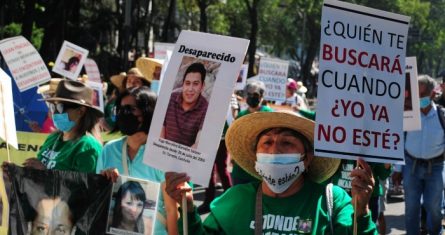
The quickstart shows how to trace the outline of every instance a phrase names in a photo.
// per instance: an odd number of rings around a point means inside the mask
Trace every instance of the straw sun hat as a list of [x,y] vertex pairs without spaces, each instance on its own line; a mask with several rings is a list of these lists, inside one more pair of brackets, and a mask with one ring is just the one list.
[[135,68],[131,68],[127,73],[123,72],[120,73],[120,74],[112,76],[110,79],[111,83],[119,89],[119,91],[123,91],[124,89],[122,82],[128,75],[132,75],[144,80],[148,81],[150,84],[150,80],[147,79],[141,72],[139,68],[133,67]]
[[[314,131],[315,123],[308,119],[296,115],[290,112],[258,112],[244,116],[233,122],[226,134],[226,144],[231,156],[243,169],[256,178],[261,179],[255,169],[256,153],[256,144],[258,136],[264,130],[272,128],[288,128],[297,131],[306,137],[313,146],[314,139]],[[314,157],[307,170],[309,178],[318,183],[325,181],[335,173],[340,164],[340,159],[318,157]]]
[[153,79],[153,74],[155,71],[157,66],[162,68],[163,62],[162,60],[151,58],[145,57],[141,57],[136,60],[136,66],[142,73],[147,79],[147,80],[151,82]]

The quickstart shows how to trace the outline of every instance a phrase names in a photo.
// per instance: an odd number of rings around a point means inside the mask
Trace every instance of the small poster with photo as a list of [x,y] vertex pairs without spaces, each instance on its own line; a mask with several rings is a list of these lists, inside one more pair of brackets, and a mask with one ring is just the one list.
[[405,65],[405,89],[404,96],[405,94],[404,105],[404,114],[403,131],[411,131],[420,130],[421,128],[420,110],[419,97],[418,83],[417,74],[417,70],[416,57],[407,57]]
[[149,235],[153,234],[156,217],[158,201],[158,197],[160,189],[160,184],[155,182],[124,176],[121,175],[113,186],[110,206],[108,215],[107,230],[107,234],[124,235]]
[[79,74],[87,58],[88,54],[88,50],[87,50],[65,40],[58,55],[54,66],[52,71],[73,80],[77,80]]
[[84,63],[85,70],[88,76],[88,81],[92,81],[94,82],[101,83],[101,78],[99,69],[96,63],[93,59],[87,58],[85,64]]
[[248,71],[248,64],[243,64],[241,67],[240,71],[238,75],[235,87],[235,90],[243,90],[246,84]]
[[195,184],[207,185],[212,170],[215,156],[219,145],[227,111],[235,83],[247,49],[249,41],[244,39],[230,37],[190,31],[182,31],[176,45],[163,78],[148,137],[144,155],[144,163],[160,170],[167,171],[187,172]]
[[92,104],[97,107],[103,112],[104,112],[104,106],[103,91],[103,87],[102,83],[95,82],[91,81],[87,81],[86,84],[89,87],[93,89],[93,94]]

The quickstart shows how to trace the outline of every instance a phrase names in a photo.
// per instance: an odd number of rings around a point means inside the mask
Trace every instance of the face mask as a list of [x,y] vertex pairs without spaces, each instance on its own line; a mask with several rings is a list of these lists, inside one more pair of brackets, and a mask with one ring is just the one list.
[[57,114],[53,114],[52,117],[55,127],[59,130],[63,132],[68,132],[75,126],[75,122],[71,121],[67,113],[55,113]]
[[304,161],[301,161],[297,163],[287,164],[277,164],[263,163],[255,162],[255,169],[257,172],[263,179],[271,190],[275,193],[281,193],[287,190],[290,186],[293,183],[299,178],[304,171]]
[[140,123],[135,115],[131,113],[119,113],[117,117],[117,124],[119,128],[120,131],[125,135],[130,136],[134,134],[140,130]]
[[303,155],[298,153],[288,154],[270,154],[262,153],[258,153],[256,154],[257,158],[257,162],[261,163],[278,164],[289,164],[296,163],[300,162],[303,156]]
[[246,102],[249,106],[253,108],[258,107],[258,106],[260,102],[260,98],[256,97],[252,97],[248,96],[246,100]]
[[431,101],[430,97],[421,97],[420,100],[420,107],[421,109],[424,108],[428,107],[431,103]]
[[158,94],[159,90],[159,80],[152,80],[151,82],[150,89],[157,94]]

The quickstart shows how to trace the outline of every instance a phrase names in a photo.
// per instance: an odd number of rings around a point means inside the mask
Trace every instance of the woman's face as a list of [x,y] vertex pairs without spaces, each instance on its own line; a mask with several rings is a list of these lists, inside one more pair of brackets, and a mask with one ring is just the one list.
[[134,115],[137,117],[139,122],[142,123],[143,121],[142,111],[137,107],[137,105],[135,97],[128,95],[129,96],[125,96],[121,101],[121,107],[128,106],[130,106],[133,114]]
[[298,138],[292,135],[291,131],[283,131],[277,132],[275,128],[261,135],[258,141],[257,148],[257,153],[280,154],[295,153],[299,153],[304,154],[305,152],[304,146],[302,141]]
[[127,89],[135,87],[141,87],[143,84],[142,80],[140,78],[130,74],[127,76],[126,87]]
[[127,192],[122,199],[121,204],[122,212],[122,216],[123,220],[128,221],[136,221],[141,213],[142,213],[144,206],[144,202],[140,200],[138,200],[133,197],[132,196],[130,192]]

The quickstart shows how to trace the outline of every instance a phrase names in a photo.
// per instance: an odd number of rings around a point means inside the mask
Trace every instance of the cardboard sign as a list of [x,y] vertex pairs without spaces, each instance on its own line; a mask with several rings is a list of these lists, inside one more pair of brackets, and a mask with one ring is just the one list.
[[100,83],[96,82],[88,81],[87,80],[86,85],[89,87],[93,89],[93,97],[92,101],[93,105],[100,109],[103,113],[104,111],[104,107],[103,88],[103,84],[99,82]]
[[260,60],[260,64],[259,68],[258,79],[264,83],[266,87],[266,91],[264,95],[264,100],[277,101],[285,101],[286,97],[286,87],[288,70],[289,62],[281,60],[262,57]]
[[101,83],[101,79],[100,72],[96,63],[93,59],[87,58],[84,66],[87,74],[88,76],[88,81],[96,82],[97,83]]
[[166,171],[187,172],[194,182],[203,185],[207,184],[213,167],[214,159],[219,145],[227,111],[224,107],[228,108],[236,79],[247,49],[249,40],[189,31],[182,31],[179,37],[163,79],[156,106],[144,155],[144,162],[153,167]]
[[165,60],[167,57],[167,52],[170,52],[174,50],[175,44],[171,43],[167,43],[155,42],[154,45],[154,58],[156,59]]
[[39,54],[32,44],[25,38],[21,36],[16,36],[18,37],[8,38],[0,41],[0,50],[11,73],[13,78],[14,78],[19,89],[22,92],[50,80],[51,78],[50,74],[44,62]]
[[246,84],[247,80],[248,68],[248,64],[243,64],[241,67],[239,74],[237,78],[236,84],[235,86],[235,90],[243,90]]
[[17,138],[15,121],[13,103],[12,86],[10,77],[0,68],[0,138],[6,141],[10,145],[17,149],[18,149],[18,143]]
[[321,27],[320,66],[318,84],[318,99],[315,134],[315,155],[320,156],[355,160],[359,156],[370,162],[404,163],[403,118],[403,110],[405,79],[405,55],[409,22],[409,17],[338,1],[326,0],[323,5]]
[[65,40],[58,55],[54,66],[52,71],[73,80],[77,80],[79,74],[82,68],[82,67],[86,60],[88,55],[88,50],[87,50]]
[[405,89],[404,112],[403,131],[409,131],[420,130],[421,128],[420,110],[419,99],[419,94],[417,74],[417,68],[416,57],[406,57],[405,74]]
[[[107,234],[124,235],[130,234],[133,235],[149,235],[153,234],[155,224],[158,202],[158,197],[160,190],[160,183],[129,177],[121,175],[113,185],[113,187],[110,205],[108,213]],[[135,218],[130,216],[136,216],[136,222],[137,226],[132,230],[125,228],[125,222]],[[127,194],[129,195],[133,205],[129,206],[125,205]]]

